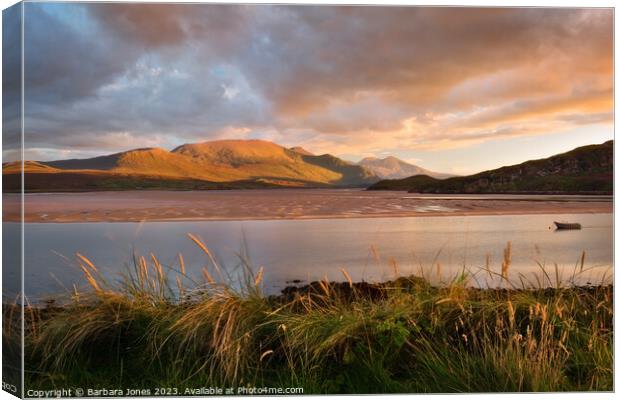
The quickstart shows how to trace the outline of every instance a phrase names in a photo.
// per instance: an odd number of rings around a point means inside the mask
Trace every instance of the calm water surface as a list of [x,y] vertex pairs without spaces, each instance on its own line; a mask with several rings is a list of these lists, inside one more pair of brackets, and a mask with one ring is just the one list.
[[[268,292],[277,292],[292,280],[312,281],[326,276],[331,280],[344,281],[341,268],[345,268],[354,280],[380,281],[393,278],[397,273],[403,275],[423,273],[435,282],[447,280],[466,267],[472,275],[471,285],[497,286],[497,282],[481,269],[489,258],[491,270],[500,272],[504,248],[509,240],[512,244],[511,278],[519,283],[519,276],[534,282],[543,275],[538,263],[546,266],[555,282],[555,262],[565,281],[571,276],[582,252],[586,251],[585,270],[579,277],[578,283],[599,282],[602,277],[613,273],[612,214],[473,216],[352,219],[241,221],[114,223],[29,223],[25,225],[25,269],[26,293],[31,299],[66,291],[74,284],[83,285],[82,275],[75,261],[75,253],[79,252],[91,259],[104,274],[113,279],[131,263],[133,251],[141,255],[155,254],[163,264],[178,267],[178,253],[183,253],[187,270],[197,277],[208,261],[199,248],[187,238],[187,233],[192,233],[202,238],[223,266],[232,271],[240,262],[240,254],[246,254],[254,268],[265,267],[265,287]],[[555,231],[552,226],[554,220],[579,221],[584,229],[573,231]],[[4,223],[5,235],[17,229],[17,224]]]

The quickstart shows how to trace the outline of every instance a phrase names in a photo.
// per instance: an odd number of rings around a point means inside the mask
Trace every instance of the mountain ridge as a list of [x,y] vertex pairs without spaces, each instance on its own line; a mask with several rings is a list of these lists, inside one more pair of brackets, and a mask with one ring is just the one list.
[[371,157],[367,157],[359,161],[358,164],[367,168],[380,178],[385,179],[400,179],[415,175],[427,175],[438,179],[442,179],[454,176],[449,174],[442,173],[431,171],[413,164],[408,163],[394,156],[390,156],[383,158]]
[[396,180],[383,180],[370,186],[367,190],[406,190],[410,192],[425,193],[442,193],[447,194],[456,193],[613,193],[613,140],[599,144],[582,146],[564,153],[557,154],[546,158],[526,161],[522,163],[498,168],[467,176],[449,178],[441,180],[425,175],[418,175]]
[[[140,148],[112,154],[83,159],[72,159],[49,161],[24,161],[26,191],[132,190],[137,189],[194,190],[274,187],[366,187],[370,190],[404,190],[426,193],[472,193],[611,192],[613,188],[613,141],[576,148],[568,152],[537,160],[532,160],[467,176],[442,178],[442,174],[429,175],[432,171],[407,163],[392,156],[384,158],[366,158],[357,163],[344,160],[330,154],[315,155],[299,146],[288,148],[263,140],[219,140],[206,142],[184,144],[169,151],[160,147]],[[21,163],[3,163],[3,181],[8,191],[21,189]],[[405,170],[413,171],[415,175],[402,179],[380,179],[376,164],[387,165],[387,174]],[[375,168],[366,166],[375,163]]]
[[[320,155],[292,150],[271,142],[260,140],[219,140],[184,144],[169,151],[160,147],[135,149],[91,158],[27,162],[25,171],[30,177],[39,174],[32,182],[39,182],[36,189],[42,191],[46,181],[56,188],[69,184],[67,174],[90,187],[98,187],[98,180],[107,181],[106,187],[114,186],[114,180],[122,181],[128,189],[132,188],[131,179],[136,181],[136,187],[143,187],[141,182],[148,181],[150,187],[157,186],[152,180],[169,181],[161,184],[168,189],[170,182],[184,188],[203,182],[221,184],[225,183],[234,188],[239,181],[242,188],[250,186],[314,187],[365,187],[381,179],[362,167],[328,154]],[[3,165],[3,175],[19,172],[19,167]]]

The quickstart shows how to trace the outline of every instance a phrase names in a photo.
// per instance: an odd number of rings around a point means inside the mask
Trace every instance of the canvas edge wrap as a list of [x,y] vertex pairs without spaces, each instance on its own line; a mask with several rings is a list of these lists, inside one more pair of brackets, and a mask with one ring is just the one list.
[[[24,372],[23,332],[24,327],[23,268],[23,190],[24,183],[23,166],[24,143],[23,132],[23,35],[24,7],[22,1],[3,10],[3,38],[2,42],[3,62],[3,83],[2,88],[3,110],[2,126],[3,146],[2,150],[3,166],[9,162],[19,169],[15,182],[7,182],[3,173],[3,266],[2,270],[3,278],[2,290],[3,310],[2,326],[3,330],[2,375],[2,390],[15,396],[24,398],[23,386]],[[18,216],[17,222],[6,222],[8,213]],[[9,253],[18,254],[11,262],[7,262]],[[13,199],[9,202],[5,201],[8,192]],[[14,265],[16,258],[19,261]]]

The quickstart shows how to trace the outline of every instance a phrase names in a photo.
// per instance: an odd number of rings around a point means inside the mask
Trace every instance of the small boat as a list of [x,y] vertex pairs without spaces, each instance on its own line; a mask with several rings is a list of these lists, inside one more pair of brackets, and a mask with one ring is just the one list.
[[581,225],[580,223],[576,223],[560,222],[554,221],[554,225],[555,224],[557,229],[581,229]]

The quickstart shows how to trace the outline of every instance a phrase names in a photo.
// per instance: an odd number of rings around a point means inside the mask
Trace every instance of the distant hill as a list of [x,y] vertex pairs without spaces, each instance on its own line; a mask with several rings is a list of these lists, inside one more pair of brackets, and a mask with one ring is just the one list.
[[362,186],[376,182],[380,179],[364,168],[327,154],[317,156],[299,147],[288,149],[271,142],[258,140],[226,140],[184,145],[174,149],[173,153],[182,154],[200,162],[205,162],[209,165],[232,168],[246,178],[281,179],[289,179],[341,186]]
[[338,158],[330,154],[325,154],[320,156],[308,155],[302,155],[302,159],[307,163],[336,172],[342,176],[341,180],[344,185],[352,186],[356,181],[364,184],[369,184],[377,182],[380,178],[375,175],[371,171],[364,167]]
[[[60,171],[56,168],[33,161],[26,161],[24,164],[24,169],[33,172],[50,173],[56,172]],[[3,163],[3,173],[20,173],[22,167],[20,162],[10,162],[6,163]]]
[[297,153],[303,155],[307,155],[311,156],[316,155],[308,151],[302,147],[300,146],[294,146],[296,147],[292,147],[288,150],[290,150]]
[[395,157],[390,156],[382,159],[374,157],[368,157],[361,160],[358,164],[365,167],[377,176],[383,179],[400,179],[416,175],[425,175],[440,179],[448,178],[455,175],[433,172],[416,165],[410,164]]
[[[191,144],[185,144],[170,151],[160,148],[145,148],[86,159],[73,159],[44,162],[29,161],[25,163],[27,189],[35,191],[45,191],[47,186],[52,190],[78,190],[83,187],[93,190],[145,188],[181,189],[194,188],[235,188],[284,186],[282,187],[364,187],[381,180],[365,168],[326,154],[317,156],[300,148],[288,149],[271,142],[259,140],[221,140]],[[19,174],[19,165],[4,164],[3,175]],[[8,189],[13,186],[19,187],[19,180],[13,177],[3,177]]]
[[609,193],[613,191],[613,141],[609,141],[602,144],[579,147],[571,151],[543,159],[529,161],[516,165],[508,166],[468,176],[456,177],[440,180],[424,175],[413,176],[408,178],[395,180],[383,180],[369,187],[368,190],[406,190],[411,192],[428,193],[584,193]]

